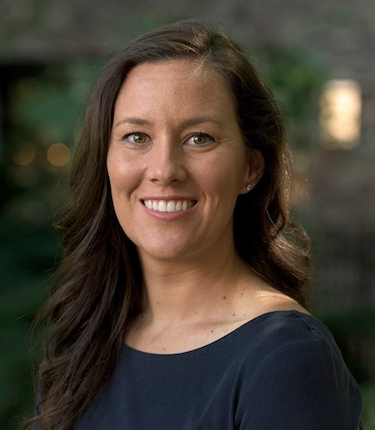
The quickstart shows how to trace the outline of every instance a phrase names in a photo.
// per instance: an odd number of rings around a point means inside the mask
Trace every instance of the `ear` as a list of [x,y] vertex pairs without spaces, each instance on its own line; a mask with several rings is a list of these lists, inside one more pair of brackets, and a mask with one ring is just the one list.
[[[244,194],[248,192],[255,187],[261,178],[263,174],[265,165],[263,155],[260,150],[250,149],[248,153],[248,165],[244,176],[243,185],[240,194]],[[251,186],[249,190],[248,186]]]

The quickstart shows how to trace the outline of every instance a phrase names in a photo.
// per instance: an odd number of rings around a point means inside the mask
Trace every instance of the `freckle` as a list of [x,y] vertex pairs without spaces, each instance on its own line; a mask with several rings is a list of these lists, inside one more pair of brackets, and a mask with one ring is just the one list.
[[223,300],[226,300],[227,296],[223,296]]
[[211,333],[215,332],[213,331],[215,330],[211,330]]
[[235,316],[236,314],[234,312],[232,316]]

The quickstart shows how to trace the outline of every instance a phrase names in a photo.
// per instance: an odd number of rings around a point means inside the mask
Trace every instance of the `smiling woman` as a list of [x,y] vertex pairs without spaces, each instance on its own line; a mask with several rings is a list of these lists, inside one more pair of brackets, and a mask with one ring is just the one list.
[[209,65],[205,67],[200,62],[187,59],[175,59],[159,63],[145,63],[132,69],[120,90],[115,105],[113,130],[107,158],[107,166],[115,212],[122,228],[137,247],[138,254],[143,265],[149,267],[148,257],[152,256],[181,262],[193,256],[203,267],[214,261],[225,261],[234,245],[232,217],[238,195],[246,193],[246,185],[251,182],[254,187],[263,173],[264,165],[261,152],[245,145],[237,119],[233,98],[222,76]]
[[328,329],[305,310],[306,288],[310,273],[308,240],[302,229],[291,221],[289,214],[289,168],[283,121],[275,101],[237,45],[229,37],[196,21],[188,20],[161,27],[129,43],[104,69],[92,91],[80,142],[74,158],[71,199],[60,225],[65,254],[53,281],[53,291],[41,317],[49,328],[44,360],[40,367],[40,384],[36,414],[24,427],[43,430],[115,430],[124,428],[138,430],[259,430],[263,429],[294,430],[352,430],[360,428],[361,395]]

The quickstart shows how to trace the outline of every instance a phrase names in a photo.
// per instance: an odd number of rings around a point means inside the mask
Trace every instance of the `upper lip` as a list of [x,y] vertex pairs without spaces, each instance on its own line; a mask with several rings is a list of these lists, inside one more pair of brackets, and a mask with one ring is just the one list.
[[140,199],[143,203],[145,200],[164,201],[182,201],[186,200],[188,201],[192,201],[196,202],[198,200],[188,196],[148,196]]

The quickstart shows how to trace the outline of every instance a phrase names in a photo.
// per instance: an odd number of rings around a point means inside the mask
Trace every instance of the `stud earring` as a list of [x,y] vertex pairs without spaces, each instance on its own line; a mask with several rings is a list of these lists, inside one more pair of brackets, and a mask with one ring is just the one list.
[[246,185],[246,189],[248,192],[252,189],[252,185],[250,183]]

